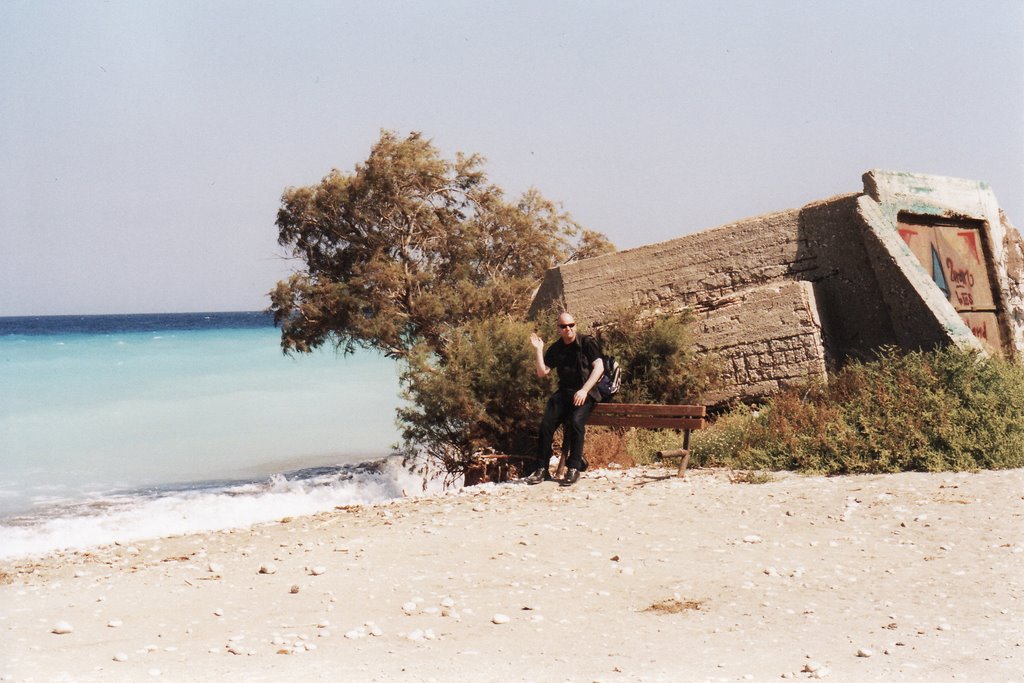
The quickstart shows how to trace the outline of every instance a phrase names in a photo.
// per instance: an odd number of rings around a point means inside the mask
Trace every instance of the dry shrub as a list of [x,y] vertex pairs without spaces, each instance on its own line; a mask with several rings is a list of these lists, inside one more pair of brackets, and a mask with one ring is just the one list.
[[[584,454],[590,468],[595,469],[606,468],[610,465],[626,468],[634,466],[636,463],[629,453],[627,446],[627,434],[624,430],[604,427],[588,427],[586,433]],[[560,454],[562,444],[560,435],[556,440],[554,452]]]
[[768,472],[748,470],[735,470],[730,472],[728,476],[729,482],[735,484],[739,483],[752,484],[764,484],[774,481],[774,476]]
[[751,470],[791,470],[829,474],[995,469],[1024,467],[1024,366],[954,348],[906,353],[886,348],[874,362],[852,363],[830,378],[828,383],[787,389],[756,410],[741,407],[695,435],[695,451],[698,462]]
[[653,604],[642,610],[646,612],[654,612],[660,614],[671,614],[680,613],[686,611],[699,611],[703,605],[700,601],[690,600],[669,599]]

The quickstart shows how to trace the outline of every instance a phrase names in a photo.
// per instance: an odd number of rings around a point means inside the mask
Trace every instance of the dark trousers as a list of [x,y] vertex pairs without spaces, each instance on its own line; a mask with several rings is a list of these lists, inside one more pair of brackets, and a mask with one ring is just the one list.
[[537,467],[546,469],[551,456],[551,450],[554,433],[560,425],[566,425],[562,438],[570,443],[570,451],[566,467],[573,469],[581,469],[583,461],[583,453],[586,423],[596,402],[589,396],[583,406],[573,406],[573,396],[575,392],[567,390],[559,390],[551,396],[546,406],[539,430],[539,438],[537,456]]

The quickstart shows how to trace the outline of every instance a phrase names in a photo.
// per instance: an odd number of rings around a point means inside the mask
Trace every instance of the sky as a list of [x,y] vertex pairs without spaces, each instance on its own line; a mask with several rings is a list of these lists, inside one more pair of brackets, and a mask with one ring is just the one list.
[[285,258],[274,222],[284,188],[318,183],[332,168],[349,171],[367,156],[381,130],[421,131],[450,159],[458,151],[482,153],[491,179],[513,196],[532,186],[623,249],[648,244],[862,188],[861,174],[875,168],[971,178],[989,182],[1011,222],[1024,229],[1024,0],[808,0],[632,2],[456,2],[233,2],[214,0],[0,0],[0,315],[34,315],[256,310],[268,307],[267,291],[302,264]]

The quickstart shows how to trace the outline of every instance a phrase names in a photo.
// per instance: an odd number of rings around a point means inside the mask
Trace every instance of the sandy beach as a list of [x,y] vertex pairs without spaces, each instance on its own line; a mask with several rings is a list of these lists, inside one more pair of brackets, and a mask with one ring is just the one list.
[[681,480],[662,469],[589,471],[576,486],[485,485],[425,498],[410,498],[232,531],[168,538],[0,564],[0,679],[18,681],[250,680],[423,681],[721,681],[825,678],[840,681],[1023,680],[1024,673],[1024,471],[864,476],[825,478],[781,473],[761,484],[739,482],[726,471],[694,470]]

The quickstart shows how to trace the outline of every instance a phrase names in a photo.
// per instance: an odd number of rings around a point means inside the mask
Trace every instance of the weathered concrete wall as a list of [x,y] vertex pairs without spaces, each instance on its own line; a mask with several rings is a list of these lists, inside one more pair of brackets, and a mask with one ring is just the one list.
[[1024,243],[1019,232],[1011,225],[1004,213],[1000,211],[1000,225],[1002,233],[1002,249],[999,256],[1003,261],[997,261],[997,266],[1006,274],[1006,303],[1010,326],[1011,342],[1016,349],[1024,349]]
[[857,195],[847,195],[805,205],[799,212],[800,232],[804,249],[817,259],[818,267],[807,277],[815,283],[819,314],[824,324],[824,340],[827,358],[832,365],[840,365],[849,358],[867,358],[880,346],[897,344],[897,337],[889,318],[880,284],[862,237],[863,222],[858,210]]
[[860,235],[863,229],[854,193],[790,210],[753,218],[672,240],[561,266],[549,271],[533,302],[533,316],[549,308],[569,310],[580,319],[599,325],[621,307],[637,308],[657,314],[689,309],[696,313],[698,346],[720,359],[724,388],[702,399],[712,404],[736,398],[753,399],[777,392],[784,385],[815,377],[824,378],[827,365],[840,363],[850,356],[867,357],[874,348],[898,341],[887,315],[876,275]]
[[696,330],[700,346],[717,355],[722,373],[720,388],[702,397],[703,401],[713,404],[730,400],[739,395],[749,397],[770,395],[779,391],[782,387],[811,378],[826,379],[826,362],[814,286],[807,281],[784,281],[777,284],[747,289],[735,295],[729,303],[699,316]]
[[[1024,241],[999,211],[993,192],[982,182],[884,171],[871,171],[863,176],[864,192],[838,196],[794,209],[748,219],[673,240],[557,267],[548,272],[534,299],[531,313],[536,316],[551,308],[571,311],[579,318],[598,325],[623,306],[660,314],[689,308],[697,317],[698,345],[722,359],[725,387],[702,399],[709,403],[765,396],[787,384],[825,375],[825,367],[839,365],[850,358],[868,358],[881,346],[895,344],[908,348],[928,348],[948,344],[984,348],[965,321],[982,314],[999,323],[1004,356],[1024,358]],[[993,283],[989,312],[964,311],[963,301],[937,287],[934,267],[924,267],[896,226],[903,216],[926,222],[931,219],[976,221],[983,239],[985,263]]]
[[622,307],[637,307],[656,312],[672,312],[687,308],[699,310],[714,306],[716,301],[742,289],[797,278],[816,267],[813,257],[801,248],[798,232],[798,210],[791,210],[758,217],[664,242],[559,266],[549,271],[534,300],[533,313],[550,306],[561,306],[592,322],[600,322]]

